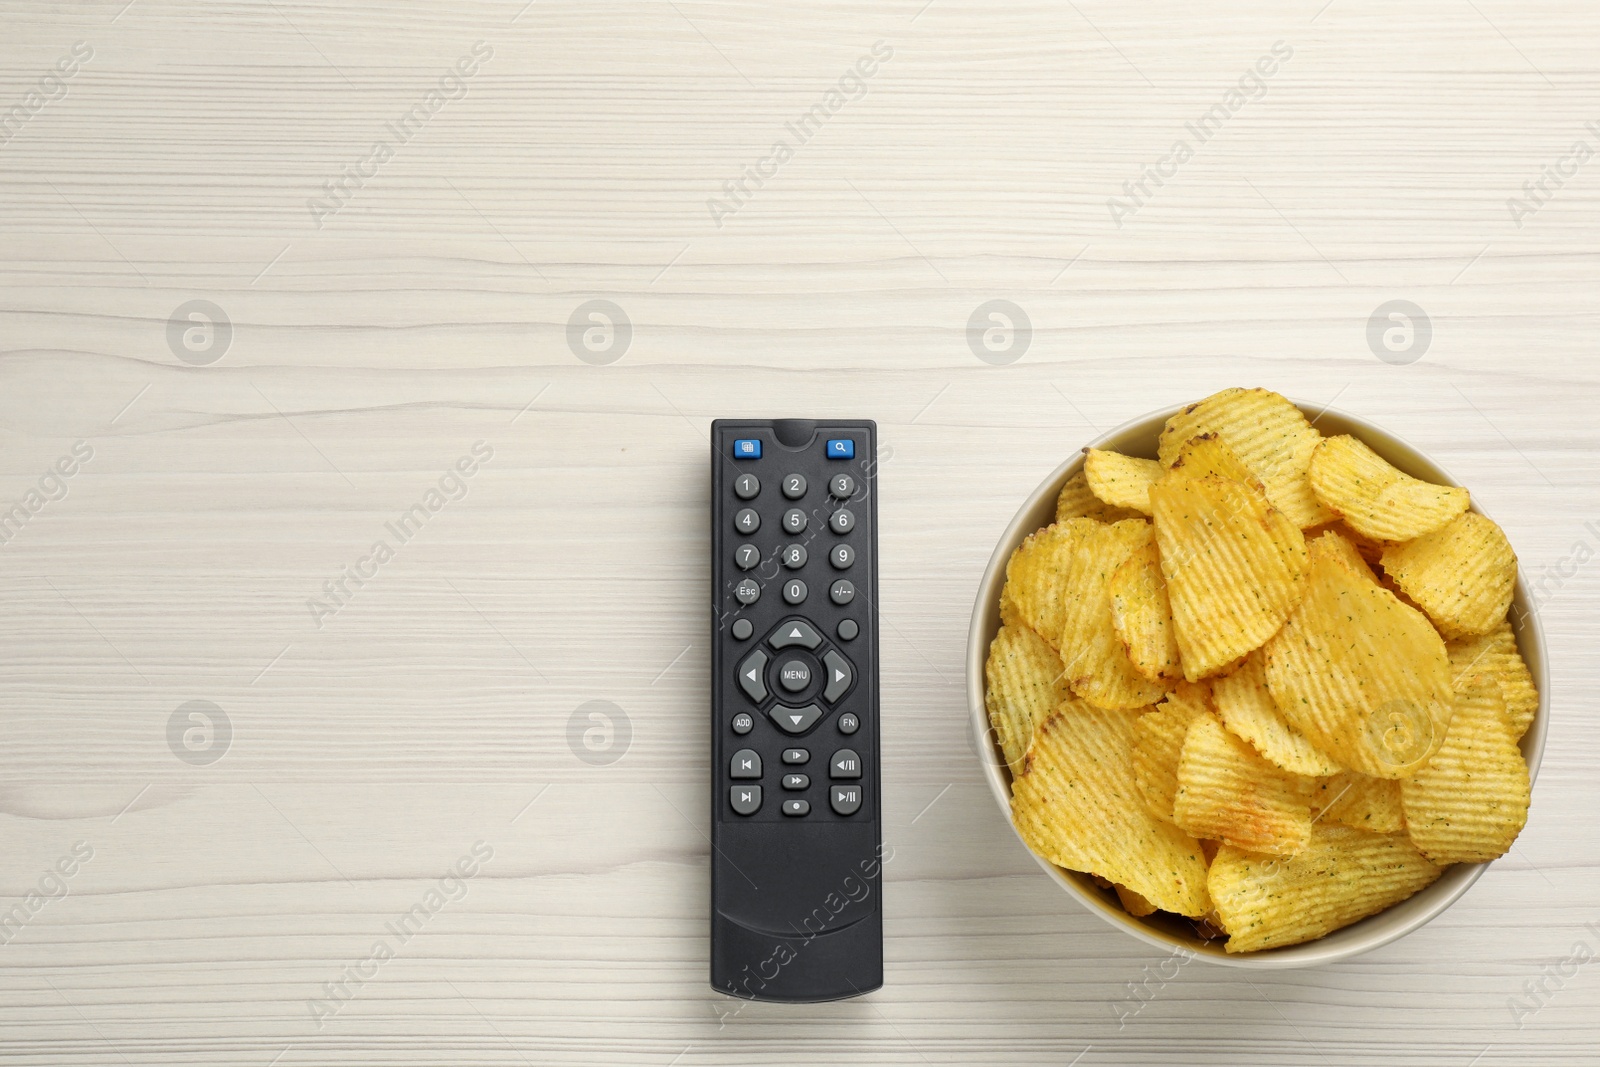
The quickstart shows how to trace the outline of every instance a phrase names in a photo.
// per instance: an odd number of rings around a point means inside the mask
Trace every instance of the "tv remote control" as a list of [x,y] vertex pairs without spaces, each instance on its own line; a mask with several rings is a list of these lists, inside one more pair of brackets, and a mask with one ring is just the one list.
[[711,983],[718,991],[757,1001],[816,1002],[855,996],[882,986],[882,944],[877,589],[876,426],[870,420],[715,420],[712,430],[711,881]]

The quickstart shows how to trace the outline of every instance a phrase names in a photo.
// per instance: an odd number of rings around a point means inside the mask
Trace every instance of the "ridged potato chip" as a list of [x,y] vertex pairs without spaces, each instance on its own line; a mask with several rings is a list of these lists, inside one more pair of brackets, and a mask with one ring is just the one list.
[[1141,516],[1140,512],[1107,504],[1094,495],[1088,486],[1086,474],[1082,469],[1067,479],[1058,495],[1056,517],[1058,523],[1074,518],[1090,518],[1109,523]]
[[1062,583],[1062,621],[1059,648],[1067,682],[1075,693],[1097,706],[1112,708],[1140,708],[1159,700],[1166,686],[1145,677],[1133,664],[1113,625],[1110,586],[1111,575],[1130,554],[1153,541],[1150,524],[1141,518],[1106,525],[1087,519],[1069,520],[1068,524],[1084,528],[1072,551],[1062,557],[1067,568]]
[[1138,796],[1132,769],[1132,740],[1137,712],[1097,708],[1079,700],[1069,700],[1037,728],[1026,758],[1026,772],[1013,784],[1012,821],[1026,844],[1043,859],[1069,869],[1099,875],[1136,892],[1159,909],[1187,916],[1204,916],[1212,907],[1206,891],[1206,865],[1198,842],[1175,827],[1150,815]]
[[1271,505],[1257,488],[1213,474],[1187,475],[1180,467],[1169,471],[1150,491],[1154,523],[1184,674],[1194,681],[1219,673],[1270,639],[1303,595],[1307,565],[1306,548],[1299,528]]
[[1333,775],[1341,770],[1337,763],[1314,746],[1282,717],[1267,685],[1263,654],[1258,650],[1249,655],[1232,673],[1213,679],[1212,690],[1216,708],[1223,722],[1231,732],[1248,742],[1267,760],[1287,772],[1314,777]]
[[1139,716],[1133,727],[1132,766],[1138,793],[1150,814],[1166,822],[1174,822],[1174,802],[1178,788],[1177,771],[1184,740],[1193,721],[1208,711],[1209,698],[1203,685],[1185,682],[1153,709]]
[[1505,618],[1513,593],[1517,567],[1516,556],[1502,530],[1491,519],[1468,511],[1436,531],[1386,549],[1382,561],[1383,570],[1421,607],[1447,637],[1456,638],[1485,633]]
[[1456,705],[1443,746],[1422,769],[1400,786],[1408,834],[1419,849],[1436,863],[1483,862],[1505,854],[1525,824],[1532,792],[1527,764],[1513,740],[1499,683],[1488,673],[1467,676],[1456,690]]
[[1317,498],[1354,530],[1370,539],[1391,542],[1406,541],[1440,528],[1467,510],[1470,501],[1467,489],[1434,485],[1401,472],[1356,437],[1342,435],[1323,439],[1312,454],[1309,472],[1310,484]]
[[1121,885],[1114,885],[1115,890],[1125,910],[1130,914],[1136,917],[1141,917],[1151,914],[1157,910],[1155,905],[1139,894]]
[[991,727],[1014,777],[1021,774],[1023,762],[1034,728],[1068,697],[1069,690],[1063,678],[1062,663],[1056,650],[1030,628],[1014,618],[1002,626],[991,644],[986,666],[986,703]]
[[1090,448],[1087,452],[1083,469],[1088,487],[1099,500],[1112,506],[1149,514],[1148,488],[1161,476],[1163,468],[1156,460],[1136,458],[1115,452]]
[[1422,614],[1400,602],[1393,594],[1352,568],[1345,550],[1325,534],[1310,543],[1310,578],[1304,596],[1280,631],[1264,646],[1268,687],[1283,718],[1317,748],[1348,769],[1380,778],[1402,778],[1414,773],[1443,742],[1451,707],[1450,673],[1443,640]]
[[1309,527],[1332,520],[1335,516],[1315,498],[1308,476],[1311,454],[1322,437],[1294,404],[1275,392],[1263,389],[1229,388],[1187,407],[1169,419],[1159,439],[1158,452],[1161,464],[1171,466],[1183,444],[1201,434],[1216,433],[1264,485],[1268,500],[1300,528]]
[[1500,684],[1514,740],[1520,741],[1535,718],[1539,704],[1539,695],[1531,674],[1518,649],[1515,636],[1509,621],[1503,619],[1485,634],[1446,643],[1454,684],[1458,685],[1464,676],[1477,672],[1491,673]]
[[1065,611],[1064,579],[1069,568],[1069,560],[1079,544],[1095,524],[1091,520],[1077,519],[1055,523],[1028,536],[1008,560],[1002,596],[1002,611],[1007,603],[1025,623],[1054,647],[1059,647],[1062,623]]
[[1141,675],[1152,680],[1175,677],[1182,672],[1171,608],[1157,548],[1153,540],[1129,555],[1112,574],[1109,585],[1112,625],[1129,659]]
[[1230,733],[1214,715],[1204,714],[1193,719],[1183,743],[1177,770],[1178,789],[1174,804],[1174,823],[1190,834],[1259,853],[1288,856],[1302,851],[1310,842],[1312,825],[1308,799],[1309,780],[1288,774],[1261,757],[1250,745]]
[[1398,780],[1376,778],[1352,772],[1341,773],[1318,781],[1312,799],[1312,806],[1318,819],[1378,833],[1399,833],[1405,830],[1400,784]]
[[1260,481],[1243,463],[1217,433],[1207,433],[1192,438],[1181,445],[1173,462],[1169,465],[1171,469],[1181,469],[1186,474],[1195,477],[1206,474],[1214,474],[1223,478],[1246,483],[1265,493],[1264,487]]
[[1293,945],[1318,938],[1400,902],[1435,881],[1444,871],[1420,852],[1404,834],[1379,834],[1338,825],[1315,824],[1308,848],[1289,858],[1263,856],[1224,845],[1209,868],[1208,886],[1220,920],[1230,936],[1225,951],[1238,953]]

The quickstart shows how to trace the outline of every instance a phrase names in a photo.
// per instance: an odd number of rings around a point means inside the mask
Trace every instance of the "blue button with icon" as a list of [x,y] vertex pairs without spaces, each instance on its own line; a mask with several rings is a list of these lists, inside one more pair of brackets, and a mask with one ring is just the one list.
[[736,439],[733,443],[733,455],[735,459],[759,459],[762,455],[762,442],[758,439]]
[[831,459],[853,459],[855,454],[854,441],[850,439],[831,439],[826,442],[826,458]]

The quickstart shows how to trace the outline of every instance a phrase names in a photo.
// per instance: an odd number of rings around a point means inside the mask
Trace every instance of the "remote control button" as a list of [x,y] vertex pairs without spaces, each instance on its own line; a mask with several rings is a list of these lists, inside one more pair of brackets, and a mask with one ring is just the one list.
[[785,475],[782,485],[782,491],[784,496],[789,499],[798,499],[804,496],[807,490],[807,480],[803,475],[796,473]]
[[797,620],[781,624],[768,639],[768,644],[776,650],[798,645],[809,650],[815,650],[821,643],[821,637],[807,622]]
[[733,442],[732,451],[733,457],[740,460],[751,459],[760,459],[762,455],[762,442],[758,439],[738,439]]
[[804,545],[797,543],[792,543],[784,548],[782,552],[782,563],[788,569],[798,569],[804,566],[808,558],[808,552]]
[[862,791],[859,785],[842,786],[834,785],[830,791],[830,806],[837,815],[848,816],[859,810],[862,800]]
[[764,681],[764,672],[769,658],[764,651],[757,649],[743,661],[738,669],[740,686],[749,698],[758,704],[766,699],[768,691]]
[[734,492],[739,499],[748,500],[757,496],[760,490],[760,481],[754,474],[743,473],[734,481]]
[[786,790],[803,790],[809,787],[810,780],[808,775],[801,773],[790,773],[784,775],[782,779],[782,787]]
[[807,763],[809,759],[809,754],[808,750],[801,748],[789,748],[782,751],[782,763],[789,765],[799,765]]
[[779,669],[779,680],[783,688],[791,692],[797,692],[807,687],[810,682],[811,674],[809,666],[803,661],[796,659],[792,659],[783,663]]
[[759,530],[761,523],[760,515],[752,508],[743,508],[738,511],[734,518],[735,528],[740,532],[746,534],[753,534]]
[[782,590],[783,600],[792,605],[797,605],[803,602],[806,598],[808,590],[804,581],[796,577],[785,582]]
[[784,801],[782,807],[782,811],[785,816],[800,817],[809,815],[810,807],[808,801],[796,798]]
[[742,570],[749,570],[759,564],[761,556],[759,548],[752,543],[743,543],[735,550],[735,563]]
[[859,632],[859,626],[853,619],[845,619],[840,622],[837,628],[837,632],[840,639],[846,641],[853,641]]
[[858,731],[860,724],[859,719],[854,713],[845,713],[839,717],[838,726],[840,733],[847,735],[851,735]]
[[753,580],[747,578],[740,581],[735,587],[734,593],[737,600],[743,605],[748,606],[756,602],[760,596],[760,585]]
[[735,639],[739,641],[744,641],[749,639],[753,633],[753,624],[747,619],[741,618],[734,621],[731,628],[732,634]]
[[823,663],[827,681],[823,696],[828,703],[835,703],[850,687],[853,680],[853,670],[849,662],[838,652],[830,650],[823,655]]
[[[855,442],[850,439],[829,439],[826,444],[826,457],[831,460],[855,458]],[[758,448],[759,455],[759,442],[757,442]]]
[[830,480],[830,494],[837,499],[844,500],[853,495],[856,487],[854,479],[849,474],[836,474]]
[[769,713],[775,724],[782,730],[788,733],[797,735],[806,732],[820,719],[823,713],[820,707],[813,703],[800,708],[788,707],[780,704],[773,707]]
[[749,734],[753,728],[753,717],[748,713],[742,712],[733,717],[732,723],[732,729],[735,734],[741,736]]
[[762,789],[760,785],[731,786],[729,795],[732,808],[738,814],[745,816],[751,815],[760,809],[762,794]]
[[855,751],[850,749],[843,749],[834,753],[830,765],[829,775],[831,779],[859,779],[861,775],[861,759]]
[[835,533],[842,534],[849,532],[855,528],[855,517],[849,509],[840,509],[831,516],[829,523],[830,527]]
[[762,774],[761,759],[758,753],[750,749],[741,749],[733,755],[730,765],[730,777],[734,779],[759,779]]
[[783,513],[782,524],[785,531],[790,534],[798,534],[804,531],[807,525],[807,515],[802,509],[792,508]]
[[829,562],[835,569],[840,570],[848,569],[853,564],[855,556],[853,548],[848,544],[840,544],[833,547],[829,553]]
[[833,583],[830,589],[830,598],[834,604],[842,606],[849,604],[854,599],[855,589],[852,583],[846,579],[839,579]]

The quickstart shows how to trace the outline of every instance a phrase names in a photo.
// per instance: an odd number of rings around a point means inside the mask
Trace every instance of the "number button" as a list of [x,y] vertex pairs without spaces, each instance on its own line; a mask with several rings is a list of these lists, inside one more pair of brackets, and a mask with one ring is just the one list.
[[799,543],[794,543],[785,547],[782,553],[782,562],[785,567],[792,570],[802,568],[807,561],[808,557],[807,549]]
[[741,533],[752,534],[759,530],[761,522],[759,514],[752,508],[743,508],[738,511],[734,518],[734,525]]
[[830,589],[830,598],[834,604],[842,606],[849,604],[853,600],[855,593],[853,583],[846,579],[839,579],[833,583]]
[[754,544],[746,543],[741,545],[736,549],[735,556],[736,565],[742,570],[750,570],[760,562],[760,551]]
[[830,479],[830,494],[837,499],[844,500],[853,495],[856,486],[853,478],[847,474],[837,474]]
[[808,590],[804,581],[796,578],[785,581],[782,592],[784,600],[791,605],[797,605],[803,602],[806,598]]
[[805,512],[798,508],[790,508],[783,516],[782,523],[784,530],[790,534],[798,534],[804,531],[807,525],[807,517]]
[[795,473],[785,476],[783,480],[782,491],[785,497],[792,500],[801,498],[805,495],[807,488],[807,481],[803,475]]
[[854,562],[855,554],[852,547],[847,544],[839,544],[829,551],[829,561],[835,569],[842,570],[849,568]]
[[759,599],[761,590],[759,584],[748,578],[740,581],[736,586],[734,592],[736,599],[743,605],[748,606],[755,603]]
[[740,475],[734,482],[734,492],[739,499],[746,500],[754,498],[760,492],[760,481],[754,474],[745,473]]
[[841,509],[834,513],[830,519],[830,528],[837,534],[847,533],[854,529],[856,521],[852,512],[847,509]]

